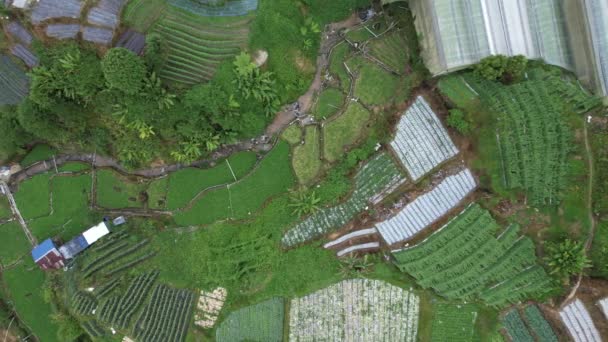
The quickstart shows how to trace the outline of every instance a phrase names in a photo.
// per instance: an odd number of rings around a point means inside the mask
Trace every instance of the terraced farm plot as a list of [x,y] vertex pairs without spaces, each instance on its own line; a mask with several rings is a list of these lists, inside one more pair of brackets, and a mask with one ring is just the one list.
[[185,341],[190,321],[194,299],[194,294],[187,290],[182,290],[174,289],[165,285],[157,284],[149,302],[140,315],[133,329],[133,336],[139,340],[144,341],[160,340],[163,341]]
[[214,187],[231,183],[243,177],[252,170],[257,161],[257,157],[255,153],[251,152],[242,152],[231,155],[225,162],[224,160],[214,167],[206,169],[188,168],[174,172],[169,175],[169,190],[167,194],[167,208],[173,210],[185,207],[200,192]]
[[111,324],[115,327],[124,329],[130,327],[131,320],[138,309],[142,306],[158,275],[158,271],[152,271],[140,275],[133,279],[125,293],[120,296],[111,297],[102,303],[97,313],[98,318],[102,321]]
[[149,240],[145,239],[141,240],[134,236],[127,236],[129,237],[117,238],[108,242],[108,246],[102,249],[92,249],[82,256],[80,262],[81,266],[80,271],[81,278],[94,282],[100,279],[105,280],[115,275],[128,270],[146,261],[155,255],[155,251],[149,248]]
[[181,225],[192,225],[209,224],[219,220],[247,218],[260,209],[269,198],[284,192],[294,184],[294,176],[290,165],[289,146],[286,142],[279,142],[260,162],[258,166],[247,176],[235,183],[225,186],[218,187],[206,193],[198,199],[187,209],[176,213],[174,217],[177,223]]
[[81,29],[81,26],[78,24],[49,24],[46,28],[46,35],[53,38],[60,39],[73,39],[77,36]]
[[331,117],[339,111],[343,107],[345,96],[339,89],[333,88],[327,88],[321,92],[318,96],[317,101],[313,110],[314,117],[318,120],[323,120]]
[[32,150],[28,152],[26,156],[19,162],[22,167],[27,167],[32,165],[38,162],[51,159],[57,152],[56,150],[49,146],[45,144],[37,144]]
[[315,126],[307,126],[305,132],[305,144],[294,147],[293,152],[292,163],[295,173],[301,184],[311,184],[316,178],[322,166],[320,152],[320,138],[319,129]]
[[120,15],[121,11],[127,0],[100,0],[95,6],[91,8],[87,16],[88,23],[95,25],[116,29],[120,21]]
[[12,46],[10,50],[12,55],[18,58],[29,68],[33,68],[38,66],[39,62],[38,57],[34,53],[24,46],[20,44],[15,44],[17,45]]
[[436,342],[450,341],[457,342],[465,342],[473,340],[474,328],[477,317],[477,308],[471,304],[446,304],[442,303],[434,306],[433,310],[434,314],[433,316],[431,341]]
[[337,160],[344,153],[346,148],[357,142],[357,141],[363,133],[370,118],[370,113],[360,104],[356,102],[350,102],[346,110],[340,115],[329,121],[325,122],[323,129],[324,145],[324,158],[332,162]]
[[196,2],[187,0],[169,0],[169,3],[180,8],[202,16],[208,16],[212,17],[216,16],[221,17],[242,16],[257,9],[258,0],[232,0],[228,1],[206,0]]
[[445,215],[469,195],[477,186],[472,174],[467,168],[458,173],[447,177],[440,183],[429,191],[421,195],[409,203],[394,216],[382,222],[377,223],[376,227],[386,242],[390,245],[403,241],[408,240],[428,227]]
[[331,53],[330,60],[329,70],[331,74],[339,79],[341,87],[344,91],[349,91],[351,84],[351,78],[344,64],[344,62],[347,58],[351,52],[351,46],[347,43],[343,42],[335,46]]
[[582,95],[560,79],[556,78],[521,82],[508,86],[503,85],[498,82],[489,82],[470,74],[465,74],[465,80],[478,92],[483,103],[498,114],[498,140],[505,185],[510,189],[522,189],[528,197],[528,202],[534,205],[556,205],[560,203],[564,190],[569,186],[568,171],[568,159],[574,135],[572,129],[564,118],[564,109],[573,107],[583,111],[587,109],[586,103],[594,104],[594,101],[587,102],[590,98]]
[[349,199],[339,205],[322,209],[298,223],[292,228],[286,232],[282,239],[283,246],[290,247],[309,241],[340,228],[354,218],[357,214],[361,212],[369,202],[374,202],[381,195],[390,191],[405,180],[398,167],[388,154],[382,153],[373,158],[359,170],[355,178],[355,189]]
[[269,300],[237,310],[229,314],[227,318],[220,324],[216,332],[216,338],[218,342],[249,341],[279,342],[283,341],[283,324],[285,317],[285,301],[281,298],[274,298]]
[[528,237],[519,237],[518,225],[512,225],[503,230],[497,238],[496,235],[501,229],[489,212],[483,209],[478,204],[473,204],[431,236],[414,246],[393,252],[397,267],[417,279],[419,285],[425,288],[432,288],[440,295],[449,299],[473,300],[478,298],[492,306],[500,307],[510,303],[516,303],[527,298],[544,293],[549,287],[551,280],[542,267],[537,264],[534,244]]
[[32,247],[27,239],[21,226],[16,222],[10,222],[0,226],[0,241],[6,242],[0,250],[0,264],[6,266],[16,261],[20,258],[25,256],[27,257]]
[[369,53],[372,55],[382,63],[394,71],[400,74],[404,74],[408,61],[409,55],[407,47],[407,42],[402,31],[400,30],[396,30],[383,36],[379,39],[374,39],[369,42]]
[[112,209],[139,207],[143,207],[144,201],[142,195],[145,191],[147,184],[142,180],[130,180],[111,170],[104,169],[97,172],[96,177],[97,204],[102,207]]
[[222,62],[235,56],[247,43],[251,17],[247,16],[228,19],[203,18],[180,10],[170,6],[166,14],[152,30],[162,35],[166,42],[167,48],[167,60],[160,73],[161,78],[166,82],[187,85],[193,85],[211,79]]
[[289,324],[290,328],[289,341],[416,341],[419,315],[419,299],[417,295],[379,280],[357,279],[343,281],[339,283],[301,298],[291,300]]
[[[355,56],[347,61],[348,66],[355,76],[354,96],[363,103],[369,106],[392,103],[395,98],[397,91],[402,84],[403,80],[385,70],[376,64],[359,56]],[[408,89],[403,93],[407,95]]]
[[49,203],[50,189],[49,185],[50,179],[50,174],[40,174],[20,183],[18,190],[14,195],[14,197],[20,212],[25,219],[31,219],[48,215],[50,212],[50,201]]
[[79,176],[63,175],[54,176],[50,181],[50,189],[52,190],[53,206],[53,211],[51,215],[38,218],[28,223],[31,231],[40,240],[53,236],[59,236],[67,241],[82,232],[83,227],[89,227],[93,225],[98,218],[92,217],[89,210],[91,183],[91,177],[89,174],[77,175]]
[[303,134],[303,132],[302,127],[301,129],[299,125],[293,124],[295,125],[291,125],[282,132],[281,138],[287,142],[292,145],[300,144],[302,140]]
[[146,33],[151,27],[161,16],[166,11],[167,5],[166,0],[131,0],[126,5],[122,15],[124,23],[137,31]]
[[20,42],[25,45],[32,45],[33,37],[29,31],[22,26],[19,22],[15,21],[11,21],[6,27],[7,32],[16,40]]
[[10,218],[12,215],[12,211],[9,204],[8,199],[6,196],[0,196],[0,220]]
[[441,122],[423,97],[419,96],[409,109],[404,113],[397,126],[397,132],[395,138],[391,143],[392,148],[408,171],[411,177],[416,181],[445,161],[453,157],[459,152]]
[[57,168],[60,173],[76,173],[85,171],[90,170],[90,168],[88,164],[77,162],[68,162]]
[[563,322],[574,341],[579,342],[601,342],[602,339],[591,317],[584,304],[578,299],[576,299],[561,310],[560,315]]
[[15,105],[21,102],[21,100],[29,93],[29,79],[25,73],[11,60],[11,58],[5,55],[0,55],[0,105]]

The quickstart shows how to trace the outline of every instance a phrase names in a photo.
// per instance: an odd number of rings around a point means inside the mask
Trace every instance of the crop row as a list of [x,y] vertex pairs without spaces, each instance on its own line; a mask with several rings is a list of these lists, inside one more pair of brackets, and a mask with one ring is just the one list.
[[93,297],[87,294],[81,292],[77,292],[73,297],[71,303],[72,309],[76,314],[81,315],[91,315],[93,310],[97,307],[97,303]]
[[120,272],[128,269],[138,264],[143,262],[152,257],[156,255],[156,251],[148,251],[148,252],[116,267],[111,269],[104,273],[104,276],[109,277],[114,275]]
[[106,333],[102,327],[100,326],[96,320],[90,320],[83,323],[82,326],[87,333],[88,334],[92,337],[96,338],[99,337],[104,336]]
[[381,194],[392,188],[396,185],[401,184],[404,178],[396,164],[388,154],[382,153],[372,159],[360,169],[355,178],[355,189],[349,198],[344,202],[336,206],[325,208],[306,218],[305,220],[298,223],[283,236],[282,243],[284,246],[291,247],[304,242],[309,241],[343,226],[351,220],[366,207],[369,202],[372,202],[377,195]]
[[123,242],[113,244],[109,246],[106,251],[92,260],[83,267],[81,271],[86,272],[92,268],[93,268],[98,265],[97,264],[102,262],[120,250],[126,247],[129,243],[128,241],[121,241]]
[[173,289],[164,285],[158,284],[155,288],[151,299],[134,326],[133,333],[134,337],[143,341],[184,341],[186,336],[194,299],[194,294],[187,290],[183,290]]
[[97,287],[93,293],[97,299],[101,299],[103,298],[114,290],[120,283],[120,279],[118,278],[113,278],[111,279],[105,283]]
[[285,316],[285,301],[281,298],[275,298],[250,306],[249,306],[231,313],[226,320],[221,323],[216,332],[216,338],[218,342],[245,341],[254,341],[279,342],[283,341],[283,324]]
[[89,249],[91,250],[89,251],[100,252],[110,247],[129,236],[127,232],[124,230],[119,232],[113,233],[109,235],[101,241],[98,242]]
[[500,227],[487,211],[483,209],[477,204],[473,204],[437,232],[415,246],[394,252],[395,262],[399,269],[415,277],[423,288],[432,288],[445,298],[471,300],[479,296],[489,304],[498,306],[517,301],[542,291],[550,280],[544,270],[535,263],[536,258],[534,244],[529,238],[523,237],[518,238],[518,226],[511,225],[496,237]]
[[132,281],[125,294],[119,297],[112,297],[103,304],[99,313],[99,318],[104,321],[112,324],[120,328],[127,328],[132,317],[144,301],[147,295],[155,281],[158,275],[158,271],[151,271],[138,276]]
[[118,260],[131,254],[136,252],[148,244],[148,239],[140,241],[136,244],[132,245],[132,246],[112,255],[105,259],[99,262],[93,267],[89,268],[89,270],[83,274],[85,279],[89,277],[98,271],[108,266],[114,262]]
[[512,340],[512,341],[525,342],[534,342],[534,338],[530,334],[519,314],[518,309],[512,309],[503,317],[502,321],[504,326]]
[[557,342],[558,339],[553,329],[536,305],[529,305],[524,309],[524,313],[525,319],[530,329],[536,336],[540,342]]

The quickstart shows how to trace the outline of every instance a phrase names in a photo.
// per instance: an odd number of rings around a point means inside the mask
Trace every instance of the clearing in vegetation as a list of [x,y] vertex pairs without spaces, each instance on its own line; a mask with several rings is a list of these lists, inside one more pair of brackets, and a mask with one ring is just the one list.
[[301,298],[292,299],[290,307],[290,324],[289,341],[298,341],[325,340],[330,341],[416,341],[419,315],[419,299],[417,295],[403,289],[378,280],[361,279],[343,280],[339,283]]
[[284,235],[282,241],[283,246],[290,247],[312,240],[342,227],[363,210],[368,203],[373,202],[387,192],[393,189],[405,180],[399,168],[388,153],[381,153],[366,163],[358,172],[355,177],[355,187],[350,197],[344,202],[338,205],[322,209],[299,222]]
[[461,342],[465,342],[472,341],[474,332],[475,322],[477,318],[477,309],[475,305],[471,304],[454,304],[440,303],[433,306],[433,311],[432,330],[431,341],[438,342],[448,341]]
[[167,82],[185,85],[193,85],[212,79],[215,72],[221,63],[237,55],[247,43],[249,31],[250,16],[223,18],[203,17],[169,6],[164,17],[155,26],[153,31],[163,36],[167,46],[167,60],[160,73],[160,77]]
[[294,184],[294,178],[289,159],[289,144],[280,141],[261,161],[254,171],[238,182],[210,190],[193,203],[192,208],[176,213],[175,218],[176,222],[181,225],[192,225],[209,224],[219,220],[232,219],[242,219],[247,218],[258,210],[270,198],[283,192]]
[[305,143],[294,147],[292,162],[295,174],[299,180],[301,184],[311,184],[315,179],[322,167],[320,152],[320,138],[319,129],[315,126],[308,126],[305,130]]
[[249,341],[279,342],[283,341],[283,334],[285,314],[285,301],[281,298],[274,298],[269,300],[237,310],[229,314],[227,318],[221,323],[216,332],[216,338],[218,342]]
[[176,342],[185,341],[190,321],[194,299],[194,294],[187,290],[182,290],[174,289],[165,285],[157,284],[149,302],[140,315],[133,329],[133,337],[143,341],[167,341]]
[[366,129],[371,114],[359,103],[351,101],[348,105],[346,110],[340,115],[329,121],[325,122],[323,129],[324,151],[324,158],[331,162],[338,160],[344,153],[347,147],[357,142]]
[[519,226],[511,225],[500,232],[501,228],[488,211],[483,209],[478,204],[473,204],[437,232],[415,246],[393,252],[395,263],[402,271],[412,275],[423,288],[432,288],[440,295],[449,299],[458,299],[471,300],[479,298],[489,305],[499,307],[535,296],[546,292],[552,280],[537,262],[534,243],[528,237],[519,237]]

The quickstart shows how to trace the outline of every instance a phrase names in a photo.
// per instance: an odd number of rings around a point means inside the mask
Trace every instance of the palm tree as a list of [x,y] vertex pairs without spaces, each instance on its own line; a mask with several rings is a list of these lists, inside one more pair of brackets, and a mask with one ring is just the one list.
[[367,253],[363,258],[358,258],[353,256],[349,256],[342,259],[340,259],[340,272],[342,276],[346,278],[350,278],[360,276],[371,271],[371,268],[374,264],[368,260],[369,256]]
[[306,215],[311,214],[319,210],[319,204],[321,200],[314,191],[308,192],[301,191],[292,194],[290,201],[289,207],[293,208],[292,213],[297,216],[302,216]]
[[585,268],[591,267],[591,261],[587,258],[584,246],[581,242],[568,239],[566,239],[559,244],[555,243],[549,243],[547,246],[547,256],[545,259],[550,269],[550,273],[555,275],[561,279],[566,283],[568,283],[570,275],[581,273]]

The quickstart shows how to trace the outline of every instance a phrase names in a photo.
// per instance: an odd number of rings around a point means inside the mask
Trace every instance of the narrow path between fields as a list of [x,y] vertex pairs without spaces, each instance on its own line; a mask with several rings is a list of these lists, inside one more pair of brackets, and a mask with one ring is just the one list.
[[12,194],[7,184],[4,181],[0,182],[0,187],[2,191],[8,199],[11,210],[13,214],[17,219],[25,234],[28,240],[32,246],[37,246],[37,241],[29,229],[19,210]]
[[[588,179],[587,202],[588,219],[590,223],[590,227],[584,247],[585,253],[587,256],[591,248],[595,236],[596,222],[593,213],[593,192],[594,170],[593,152],[592,152],[588,136],[588,119],[587,115],[584,120],[584,127],[583,131],[584,135],[585,149],[586,156],[588,163],[589,175]],[[569,294],[559,307],[566,305],[572,298],[574,298],[580,286],[583,276],[583,271],[578,275],[576,283]]]

